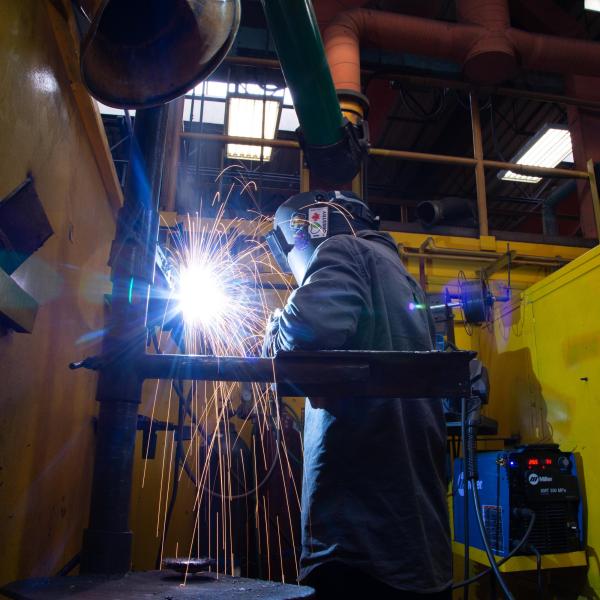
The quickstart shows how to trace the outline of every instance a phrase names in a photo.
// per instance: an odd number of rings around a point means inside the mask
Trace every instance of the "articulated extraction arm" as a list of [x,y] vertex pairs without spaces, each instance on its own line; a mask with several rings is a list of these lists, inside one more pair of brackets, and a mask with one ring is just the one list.
[[327,61],[315,14],[310,0],[262,0],[269,28],[275,42],[283,73],[292,95],[300,126],[298,132],[307,163],[314,174],[334,184],[348,182],[359,172],[363,158],[367,150],[367,137],[366,124],[360,121],[355,125],[343,117]]

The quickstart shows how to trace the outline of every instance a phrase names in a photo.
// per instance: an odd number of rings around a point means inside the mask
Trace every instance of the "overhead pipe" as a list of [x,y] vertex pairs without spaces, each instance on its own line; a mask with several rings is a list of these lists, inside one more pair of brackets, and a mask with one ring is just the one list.
[[[463,249],[447,248],[437,246],[433,237],[428,237],[420,246],[418,250],[410,250],[403,246],[399,249],[402,254],[408,257],[434,257],[441,260],[451,260],[490,261],[494,262],[507,254],[488,251],[479,251]],[[558,267],[563,266],[570,260],[560,257],[540,257],[531,255],[517,254],[512,261],[513,264],[519,264],[531,266]]]
[[367,139],[361,123],[352,123],[343,117],[322,42],[316,17],[311,4],[308,0],[262,0],[269,29],[274,40],[284,76],[291,93],[300,125],[298,135],[308,166],[317,176],[333,183],[341,183],[349,181],[358,173],[367,150]]
[[313,5],[319,27],[322,29],[328,25],[339,13],[356,8],[361,8],[367,4],[369,0],[313,0]]
[[480,28],[476,26],[451,23],[394,13],[390,13],[366,9],[355,9],[339,14],[323,32],[325,50],[336,89],[348,90],[361,93],[360,68],[360,44],[395,52],[405,52],[435,57],[445,57],[460,63],[481,35]]
[[[319,27],[322,33],[335,17],[342,12],[357,8],[361,8],[367,4],[369,0],[312,0]],[[336,86],[336,90],[340,104],[342,114],[352,122],[355,123],[367,116],[369,107],[369,102],[366,96],[361,93],[360,90],[346,89]]]
[[393,52],[410,53],[451,60],[462,65],[466,77],[477,84],[496,85],[512,77],[520,67],[558,73],[586,75],[598,75],[600,71],[600,45],[594,42],[525,32],[511,27],[507,0],[457,0],[457,15],[460,23],[450,23],[392,13],[356,8],[339,14],[323,32],[326,52],[336,89],[350,89],[360,93],[360,63],[359,54],[361,44]]
[[[445,164],[469,167],[476,167],[477,159],[468,157],[428,153],[382,148],[368,148],[368,155],[429,163]],[[521,174],[526,174],[544,177],[589,180],[589,172],[574,169],[542,167],[485,159],[481,162],[485,168],[511,171]],[[291,140],[256,138],[194,132],[181,132],[180,139],[193,139],[224,142],[249,145],[271,146],[292,149],[299,149],[300,145],[297,141]]]
[[[361,66],[362,77],[372,77],[377,79],[390,78],[399,81],[403,81],[410,85],[427,87],[455,89],[467,92],[471,91],[473,86],[467,82],[435,76],[420,76],[403,73],[400,69],[396,72],[392,70],[382,73],[372,69]],[[510,87],[494,87],[495,95],[535,100],[539,102],[549,102],[596,110],[600,108],[600,102],[590,98],[579,98],[556,93],[542,92],[522,88]],[[267,59],[245,56],[227,56],[224,63],[246,66],[251,66],[281,71],[280,61],[276,59]]]
[[439,200],[429,200],[420,202],[416,207],[417,217],[421,223],[425,228],[430,228],[440,224],[455,223],[466,221],[469,226],[473,226],[475,222],[475,215],[473,203],[468,199],[456,197],[450,197]]
[[502,81],[514,76],[518,68],[517,53],[515,46],[505,37],[505,32],[510,26],[510,17],[507,0],[485,0],[481,1],[467,0],[457,0],[456,4],[457,18],[459,22],[478,26],[483,35],[472,45],[463,61],[464,72],[467,79],[484,83],[490,80]]
[[597,77],[600,73],[600,43],[585,40],[525,32],[514,28],[506,30],[506,35],[518,49],[521,66],[527,69],[556,73]]

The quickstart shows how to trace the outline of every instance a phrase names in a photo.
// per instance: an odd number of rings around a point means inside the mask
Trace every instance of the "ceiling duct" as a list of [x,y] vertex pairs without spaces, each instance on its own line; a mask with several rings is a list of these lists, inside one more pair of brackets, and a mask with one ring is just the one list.
[[240,0],[76,0],[82,32],[81,61],[82,80],[92,95],[106,105],[122,108],[141,108],[163,104],[180,96],[206,78],[222,61],[233,43],[240,22]]
[[531,33],[511,28],[507,0],[457,0],[457,14],[459,22],[453,23],[361,8],[355,8],[339,13],[324,30],[323,34],[326,51],[336,89],[360,91],[360,45],[398,53],[407,53],[450,60],[461,64],[467,79],[476,83],[490,85],[499,84],[513,77],[520,68],[559,73],[598,76],[600,72],[600,44],[590,41]]

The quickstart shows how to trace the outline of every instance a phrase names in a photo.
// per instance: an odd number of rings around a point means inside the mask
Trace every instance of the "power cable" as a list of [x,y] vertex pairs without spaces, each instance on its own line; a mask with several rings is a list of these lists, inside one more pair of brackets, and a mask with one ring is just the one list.
[[486,553],[492,570],[498,583],[500,586],[507,600],[514,600],[514,598],[507,586],[496,562],[491,548],[489,542],[483,518],[482,511],[475,479],[471,488],[476,517],[479,528]]
[[[533,529],[535,523],[536,517],[533,511],[525,509],[521,509],[520,513],[525,516],[530,516],[530,521],[526,531],[522,538],[510,553],[496,563],[498,567],[502,566],[504,564],[520,551],[526,542]],[[456,589],[470,585],[478,581],[492,572],[492,568],[488,567],[483,571],[468,579],[457,583],[453,585],[453,589]]]
[[402,87],[399,87],[398,90],[404,105],[409,111],[424,121],[434,121],[444,111],[446,104],[447,89],[442,89],[436,104],[431,110],[426,110],[421,103],[410,91],[406,90]]
[[541,567],[542,563],[541,555],[539,551],[533,544],[529,544],[529,549],[535,554],[536,558],[536,580],[537,594],[538,600],[543,600],[543,590],[542,571]]
[[[467,582],[469,578],[469,554],[470,550],[469,533],[469,503],[468,499],[467,454],[467,434],[466,430],[467,418],[467,400],[465,396],[461,400],[461,432],[463,460],[463,491],[464,531],[464,578]],[[464,592],[463,600],[468,600],[469,596],[469,588],[466,584]]]
[[[470,406],[467,406],[467,398],[461,398],[461,431],[463,438],[463,488],[465,498],[470,484],[478,527],[491,568],[507,600],[514,600],[514,599],[501,574],[492,552],[484,522],[481,505],[477,488],[478,472],[477,445],[477,430],[479,422],[479,413],[481,405],[480,399],[476,397],[470,397]],[[462,584],[452,587],[465,587],[465,599],[468,594],[469,579],[467,578]],[[465,538],[465,564],[468,564],[468,540]],[[469,517],[468,509],[464,514],[465,523],[468,523]],[[468,507],[467,501],[464,506]]]

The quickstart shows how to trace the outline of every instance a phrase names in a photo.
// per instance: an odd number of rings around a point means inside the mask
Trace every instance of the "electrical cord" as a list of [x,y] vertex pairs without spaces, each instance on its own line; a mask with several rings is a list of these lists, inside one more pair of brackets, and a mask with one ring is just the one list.
[[416,97],[411,92],[400,87],[399,90],[400,96],[404,105],[408,110],[419,118],[424,121],[435,121],[445,108],[447,90],[443,89],[440,94],[436,104],[431,110],[426,110]]
[[182,395],[179,396],[178,418],[177,429],[174,434],[176,443],[174,460],[175,466],[173,470],[172,491],[165,517],[164,532],[160,542],[155,562],[155,568],[160,569],[164,546],[169,530],[171,521],[177,498],[179,485],[179,465],[184,460],[183,445],[183,433],[186,411],[186,405],[191,399],[192,389],[190,388],[187,399]]
[[[488,559],[492,570],[507,600],[514,600],[514,598],[506,585],[497,565],[491,549],[484,523],[477,485],[478,473],[477,450],[477,432],[481,402],[480,398],[470,397],[471,404],[467,408],[467,398],[461,398],[461,431],[463,439],[463,470],[464,498],[468,495],[467,491],[470,482],[477,523]],[[469,532],[466,525],[469,519],[468,502],[465,500],[465,533]],[[468,567],[468,540],[465,538],[465,571]],[[463,584],[465,588],[465,598],[467,598],[469,581],[468,577]]]
[[471,487],[476,517],[479,528],[486,553],[492,570],[498,583],[500,586],[507,600],[514,600],[514,598],[507,586],[500,572],[492,551],[485,528],[476,482],[474,481]]
[[[192,387],[186,396],[183,390],[183,381],[173,379],[171,383],[178,397],[179,403],[178,419],[176,435],[176,443],[173,474],[172,491],[165,519],[164,533],[159,546],[155,562],[155,568],[159,569],[165,541],[167,537],[178,493],[179,483],[179,468],[182,463],[184,470],[189,479],[197,486],[197,481],[185,459],[183,449],[183,431],[186,413],[197,427],[201,427],[191,407]],[[271,477],[277,465],[280,461],[281,427],[274,424],[276,432],[276,455],[269,469],[261,481],[257,483],[253,489],[234,495],[222,494],[206,487],[206,481],[203,489],[213,497],[220,499],[225,499],[229,501],[243,499],[255,494]],[[153,327],[148,333],[150,334],[148,342],[152,344],[157,354],[163,354]],[[276,399],[277,416],[280,423],[280,414],[279,405]],[[228,418],[234,415],[228,413]]]
[[528,547],[536,556],[536,567],[537,579],[536,583],[538,600],[543,600],[543,590],[542,571],[541,567],[542,560],[541,555],[539,551],[533,544],[529,544]]
[[459,293],[461,300],[460,307],[459,307],[462,317],[463,325],[465,332],[468,336],[473,336],[473,328],[471,324],[467,322],[466,316],[464,310],[462,299],[464,297],[463,290],[464,285],[467,283],[466,273],[461,269],[458,273],[457,282]]
[[70,572],[74,570],[80,564],[81,560],[81,553],[77,553],[59,570],[55,573],[55,577],[59,577],[68,576]]
[[[464,522],[464,578],[466,582],[469,578],[470,547],[469,536],[469,510],[468,491],[467,450],[467,400],[464,396],[461,400],[461,430],[463,461],[463,498],[464,506],[463,508],[465,517]],[[469,596],[469,589],[467,584],[464,591],[463,600],[468,600]]]
[[[527,530],[519,542],[509,554],[496,563],[498,567],[502,566],[518,552],[519,552],[526,542],[534,526],[536,517],[534,512],[527,509],[521,509],[521,514],[531,517]],[[470,585],[478,581],[492,572],[492,568],[488,567],[483,571],[465,581],[459,582],[453,585],[453,589],[456,589]]]
[[[453,89],[454,94],[458,103],[464,109],[468,111],[471,110],[469,97],[467,95],[467,102],[463,101],[460,95],[460,90]],[[492,100],[492,96],[490,95],[487,100],[484,104],[480,106],[480,111],[487,110],[491,105]]]

